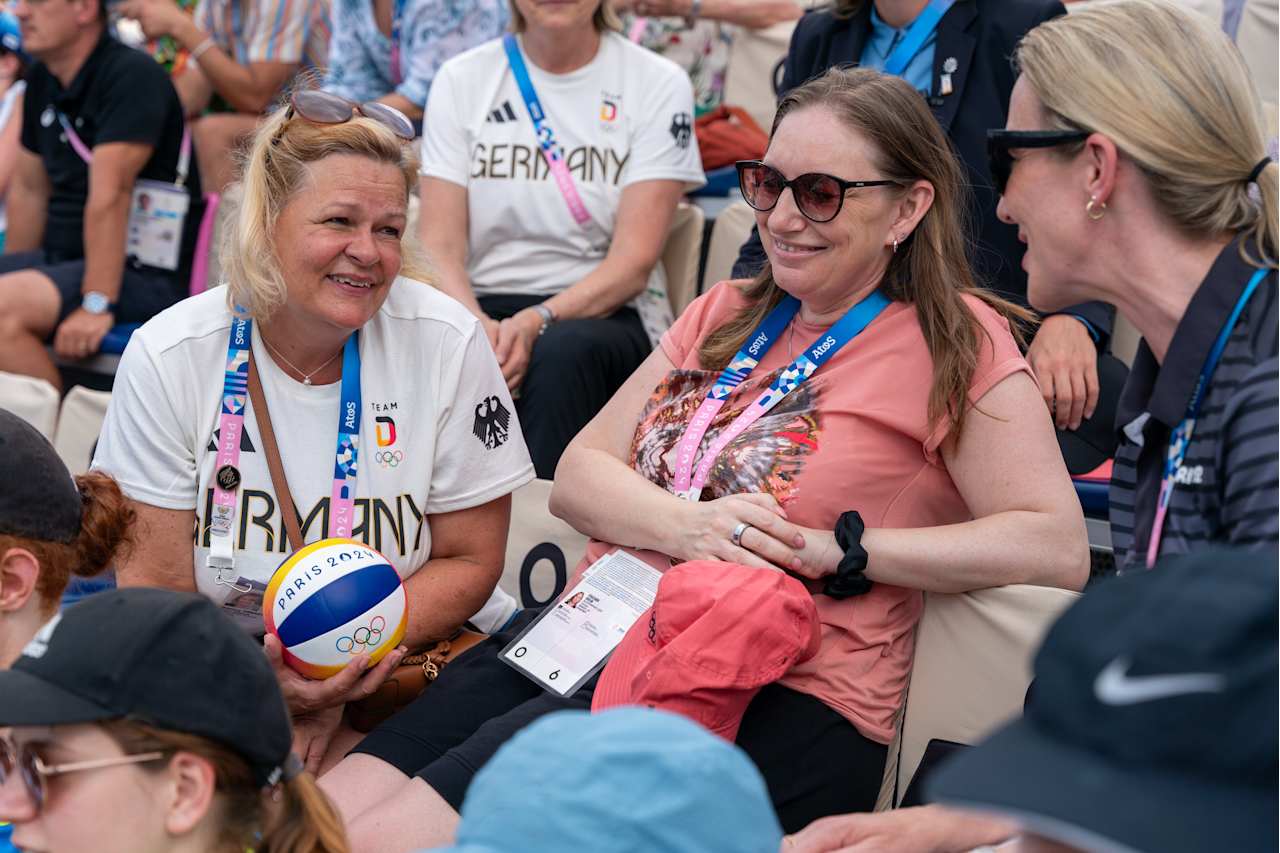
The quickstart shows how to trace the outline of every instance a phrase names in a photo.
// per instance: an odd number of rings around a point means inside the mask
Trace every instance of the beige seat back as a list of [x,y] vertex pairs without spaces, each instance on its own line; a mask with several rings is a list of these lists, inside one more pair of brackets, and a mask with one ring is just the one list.
[[739,201],[728,205],[715,219],[713,226],[707,255],[702,288],[704,292],[718,282],[730,278],[733,265],[737,258],[741,246],[747,239],[755,222],[754,211],[744,202]]
[[766,134],[770,131],[777,103],[773,85],[774,69],[787,53],[796,21],[785,21],[763,29],[755,30],[739,27],[734,29],[725,76],[724,103],[744,108]]
[[55,432],[59,409],[59,395],[57,389],[47,381],[23,375],[0,372],[0,409],[9,410],[32,425],[45,437],[52,440]]
[[500,587],[515,598],[521,607],[535,607],[548,603],[562,591],[577,563],[585,553],[588,538],[548,512],[548,501],[552,485],[551,481],[536,479],[513,492],[511,520],[503,574],[499,582]]
[[667,280],[668,297],[671,303],[673,315],[677,317],[698,294],[698,271],[705,219],[702,209],[682,201],[676,209],[661,256],[661,261]]
[[975,743],[1004,722],[1020,714],[1031,677],[1031,661],[1051,623],[1078,597],[1078,593],[1046,587],[1015,585],[961,594],[926,594],[924,610],[916,631],[916,648],[905,708],[899,727],[896,768],[890,766],[880,804],[886,806],[896,784],[896,803],[906,791],[929,741],[936,738],[967,744]]
[[86,472],[92,461],[92,455],[104,421],[111,396],[109,392],[93,390],[82,386],[76,386],[69,391],[63,401],[54,440],[55,449],[73,475]]
[[1122,315],[1117,312],[1115,316],[1110,342],[1110,350],[1112,354],[1126,365],[1131,367],[1141,336],[1135,327]]

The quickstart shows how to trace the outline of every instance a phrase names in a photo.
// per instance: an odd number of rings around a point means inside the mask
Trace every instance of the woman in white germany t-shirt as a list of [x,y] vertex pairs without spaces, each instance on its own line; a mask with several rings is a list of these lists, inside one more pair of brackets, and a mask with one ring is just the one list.
[[[277,566],[300,545],[339,535],[360,540],[385,555],[403,579],[409,608],[404,644],[412,650],[449,636],[467,619],[486,632],[500,627],[515,610],[511,597],[495,589],[503,564],[512,490],[533,478],[529,457],[511,415],[513,404],[480,324],[463,308],[401,267],[408,197],[418,177],[408,118],[384,105],[364,104],[354,116],[351,103],[327,93],[303,90],[259,127],[244,170],[244,199],[222,259],[228,285],[183,301],[155,317],[134,335],[122,359],[94,465],[114,475],[138,512],[137,546],[118,566],[119,583],[201,591],[258,634],[263,633],[262,593]],[[295,719],[298,753],[317,767],[347,702],[371,693],[403,654],[395,649],[361,678],[369,656],[353,649],[350,666],[327,681],[308,681],[279,663],[279,643],[270,635],[265,641]],[[270,471],[272,434],[277,445],[283,478]],[[253,399],[255,375],[260,380],[262,407]]]
[[[445,290],[481,320],[511,390],[518,391],[517,411],[539,477],[551,478],[563,448],[641,362],[671,320],[659,258],[680,195],[705,181],[693,129],[693,94],[688,75],[676,65],[633,44],[613,30],[613,17],[601,0],[578,0],[553,4],[514,0],[512,12],[515,43],[546,121],[538,131],[502,39],[487,43],[445,62],[432,86],[424,123],[420,234]],[[558,181],[556,165],[540,146],[549,129],[566,174]]]

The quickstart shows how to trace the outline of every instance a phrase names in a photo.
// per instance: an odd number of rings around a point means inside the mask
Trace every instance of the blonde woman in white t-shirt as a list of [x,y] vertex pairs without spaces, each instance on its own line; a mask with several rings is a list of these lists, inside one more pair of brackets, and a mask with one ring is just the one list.
[[[498,415],[514,407],[481,328],[466,311],[413,275],[401,254],[408,198],[418,177],[411,124],[400,112],[375,102],[358,105],[320,91],[302,91],[261,124],[244,164],[244,199],[221,259],[228,286],[189,298],[160,314],[134,334],[120,365],[94,465],[115,475],[138,516],[137,546],[116,568],[120,585],[201,591],[260,636],[263,631],[261,596],[275,569],[297,545],[335,536],[355,538],[384,554],[405,582],[408,620],[403,642],[367,673],[371,650],[352,649],[349,666],[326,681],[309,681],[283,665],[275,636],[263,640],[294,717],[295,749],[312,769],[319,768],[330,744],[340,756],[343,705],[373,692],[405,654],[451,636],[468,619],[487,632],[503,625],[515,608],[510,597],[495,589],[503,564],[512,490],[533,477],[519,432]],[[267,462],[273,432],[285,483],[280,483]],[[252,401],[254,375],[259,375],[265,412]],[[288,494],[298,529],[290,530]],[[238,443],[221,437],[242,430]]]
[[513,0],[512,13],[516,42],[546,120],[571,180],[565,188],[544,152],[502,40],[486,43],[445,63],[433,84],[424,120],[421,239],[440,276],[440,288],[466,306],[482,322],[510,387],[538,476],[550,479],[563,449],[645,357],[671,318],[658,316],[666,286],[658,261],[679,197],[704,180],[692,127],[693,95],[688,76],[678,66],[631,43],[617,33],[614,15],[601,0],[568,0],[555,4]]

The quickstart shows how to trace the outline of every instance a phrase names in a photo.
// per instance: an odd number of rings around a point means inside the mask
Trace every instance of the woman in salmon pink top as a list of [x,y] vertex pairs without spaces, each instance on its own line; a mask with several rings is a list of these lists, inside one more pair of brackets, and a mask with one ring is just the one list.
[[[1088,546],[1083,520],[1036,384],[1010,327],[1023,313],[976,287],[964,252],[962,177],[945,138],[922,100],[902,81],[870,71],[834,70],[783,98],[763,162],[739,164],[743,195],[754,208],[770,263],[754,281],[721,282],[689,307],[642,366],[570,446],[557,472],[551,509],[594,539],[585,564],[623,543],[681,560],[712,559],[783,569],[808,580],[824,627],[819,655],[789,672],[780,682],[846,726],[775,727],[780,774],[787,755],[825,755],[819,766],[802,768],[813,792],[795,785],[783,803],[767,762],[761,765],[785,828],[819,816],[807,805],[834,791],[858,811],[872,808],[882,776],[884,752],[838,748],[851,733],[878,746],[889,743],[908,675],[923,591],[954,593],[1019,582],[1078,589],[1088,577]],[[855,572],[840,583],[864,594],[836,598],[825,593],[848,549],[855,569],[865,550],[864,583]],[[718,406],[708,402],[741,377],[762,334],[759,361]],[[770,396],[791,390],[751,423],[766,388]],[[847,550],[832,532],[840,525]]]

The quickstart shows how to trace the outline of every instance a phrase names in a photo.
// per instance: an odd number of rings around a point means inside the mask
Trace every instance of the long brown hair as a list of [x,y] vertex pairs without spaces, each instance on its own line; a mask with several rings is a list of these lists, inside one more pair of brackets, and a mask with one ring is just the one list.
[[[921,179],[933,185],[934,203],[890,260],[879,289],[892,300],[914,304],[934,366],[927,415],[933,427],[947,417],[957,431],[962,427],[967,409],[966,398],[980,354],[982,326],[962,298],[966,293],[981,300],[1009,319],[1016,338],[1022,343],[1020,324],[1033,321],[1033,314],[976,286],[966,248],[967,191],[962,171],[942,130],[917,92],[899,78],[864,69],[833,69],[790,92],[780,101],[771,132],[771,137],[788,114],[808,108],[824,108],[873,145],[872,160],[880,175],[906,188]],[[749,305],[706,337],[698,352],[703,369],[723,369],[757,326],[785,295],[774,279],[769,264],[743,292]]]
[[276,797],[273,789],[263,789],[257,785],[249,763],[230,748],[200,736],[163,729],[128,720],[117,720],[102,724],[105,730],[128,755],[156,751],[168,754],[180,751],[195,754],[210,762],[214,769],[216,790],[220,799],[217,816],[221,823],[217,850],[221,853],[242,853],[250,849],[258,853],[350,853],[344,827],[336,811],[309,773],[303,772],[287,782],[279,783],[280,797]]
[[113,478],[104,473],[94,471],[74,477],[82,502],[81,528],[75,539],[68,544],[0,533],[0,553],[14,547],[25,548],[35,556],[40,566],[35,588],[42,612],[50,614],[56,609],[72,575],[90,577],[103,571],[117,552],[128,542],[135,514]]

